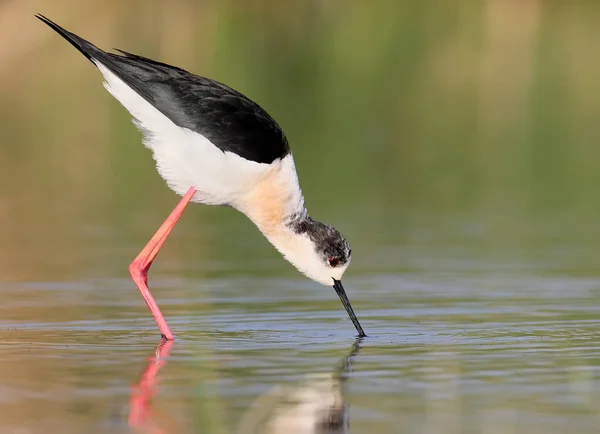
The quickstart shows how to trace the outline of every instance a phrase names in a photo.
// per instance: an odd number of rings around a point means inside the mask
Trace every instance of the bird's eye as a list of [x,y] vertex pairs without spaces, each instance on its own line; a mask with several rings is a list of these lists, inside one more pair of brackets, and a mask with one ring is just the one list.
[[340,260],[338,258],[332,257],[334,258],[329,258],[328,261],[330,266],[335,267],[339,265]]

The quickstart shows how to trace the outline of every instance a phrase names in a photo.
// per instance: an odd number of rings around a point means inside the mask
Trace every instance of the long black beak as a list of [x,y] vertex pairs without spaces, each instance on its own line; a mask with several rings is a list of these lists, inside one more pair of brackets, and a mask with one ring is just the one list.
[[363,330],[356,316],[348,299],[342,284],[340,280],[333,279],[334,283],[333,287],[335,290],[346,310],[358,333],[359,337],[365,337],[367,336]]

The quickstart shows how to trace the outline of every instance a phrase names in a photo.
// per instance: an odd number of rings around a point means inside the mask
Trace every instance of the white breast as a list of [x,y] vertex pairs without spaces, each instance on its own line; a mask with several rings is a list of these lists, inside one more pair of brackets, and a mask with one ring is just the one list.
[[134,116],[134,122],[144,135],[144,143],[153,153],[159,174],[175,192],[183,196],[192,185],[199,190],[192,200],[196,202],[214,205],[232,205],[236,208],[241,199],[250,193],[260,180],[271,173],[272,165],[259,163],[247,160],[231,152],[223,152],[202,135],[186,128],[179,127],[102,64],[94,60],[105,79],[104,87]]

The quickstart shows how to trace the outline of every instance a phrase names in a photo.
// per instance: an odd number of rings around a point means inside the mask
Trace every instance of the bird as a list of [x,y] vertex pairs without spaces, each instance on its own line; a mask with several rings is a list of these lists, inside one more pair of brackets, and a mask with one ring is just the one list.
[[348,242],[340,232],[332,226],[313,219],[308,212],[299,182],[292,152],[286,136],[279,124],[258,104],[234,89],[215,80],[193,74],[181,68],[117,49],[117,53],[106,52],[40,14],[35,14],[37,18],[54,30],[96,66],[103,77],[104,88],[132,115],[134,125],[141,131],[143,144],[151,150],[158,172],[170,188],[182,198],[148,243],[129,266],[130,275],[152,313],[163,339],[173,340],[174,336],[148,287],[148,271],[160,249],[190,202],[231,207],[245,214],[282,256],[307,277],[323,285],[334,288],[360,337],[366,335],[355,314],[341,281],[343,275],[350,263],[352,251]]

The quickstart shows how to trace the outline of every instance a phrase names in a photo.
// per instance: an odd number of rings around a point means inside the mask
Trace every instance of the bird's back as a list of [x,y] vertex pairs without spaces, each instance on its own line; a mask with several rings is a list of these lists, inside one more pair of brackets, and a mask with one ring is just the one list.
[[242,94],[219,82],[192,74],[180,68],[122,51],[120,55],[105,52],[84,39],[66,30],[44,17],[37,16],[55,30],[97,66],[104,76],[106,89],[134,116],[134,122],[144,134],[144,144],[153,151],[158,171],[170,187],[182,196],[191,185],[199,189],[193,201],[209,204],[236,205],[236,201],[255,185],[287,156],[292,156],[284,132],[265,110]]
[[122,52],[122,56],[108,53],[100,61],[115,74],[178,126],[189,129],[205,137],[221,150],[235,153],[245,159],[261,163],[269,163],[288,154],[289,146],[284,133],[275,120],[259,105],[233,89],[214,80],[192,74],[182,69],[133,54]]

